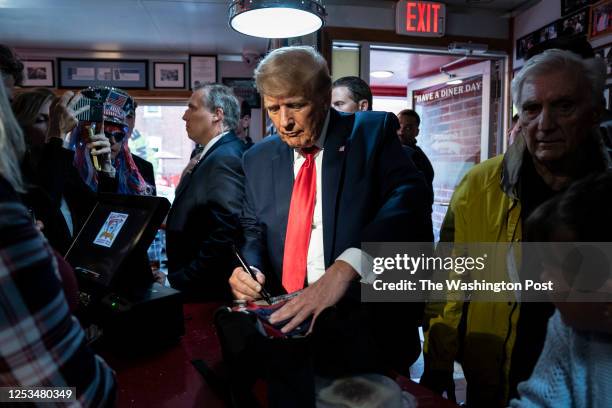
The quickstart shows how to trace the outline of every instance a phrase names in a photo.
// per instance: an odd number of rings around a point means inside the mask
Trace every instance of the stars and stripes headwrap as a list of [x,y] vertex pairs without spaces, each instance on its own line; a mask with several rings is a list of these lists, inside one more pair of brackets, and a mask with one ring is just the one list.
[[95,122],[108,121],[122,125],[126,125],[126,116],[134,113],[134,102],[130,95],[121,89],[112,87],[90,87],[81,91],[81,93],[84,97],[76,108],[77,109],[88,104],[90,105],[90,109],[78,116],[80,121],[91,121]]
[[[109,122],[127,127],[126,116],[134,114],[135,105],[131,96],[121,89],[112,87],[90,87],[81,91],[84,97],[81,101],[82,107],[89,103],[90,109],[83,115],[79,115],[79,125],[71,132],[70,147],[75,151],[74,164],[85,183],[95,192],[98,188],[98,178],[85,142],[80,137],[83,127],[89,122]],[[121,142],[121,147],[113,163],[117,173],[118,189],[116,193],[134,195],[152,195],[153,187],[145,181],[139,171],[132,157],[127,142],[129,138],[125,137]]]
[[[116,170],[116,174],[118,185],[116,193],[130,195],[153,195],[153,187],[146,182],[140,173],[133,159],[128,146],[128,139],[127,137],[122,140],[120,149],[113,163]],[[70,146],[75,152],[73,163],[77,169],[83,181],[94,191],[98,191],[98,175],[94,168],[86,143],[80,136],[84,123],[80,123],[71,134]]]

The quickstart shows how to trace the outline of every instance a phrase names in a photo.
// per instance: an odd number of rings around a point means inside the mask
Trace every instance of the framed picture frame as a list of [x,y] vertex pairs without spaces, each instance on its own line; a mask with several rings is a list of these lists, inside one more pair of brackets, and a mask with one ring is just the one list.
[[561,0],[561,16],[565,16],[570,14],[587,6],[595,2],[592,0]]
[[525,55],[526,55],[530,48],[537,44],[535,32],[534,32],[520,38],[516,40],[516,60],[520,60],[524,59]]
[[608,78],[612,77],[612,43],[595,49],[594,51],[596,56],[602,58],[606,65],[606,72]]
[[55,87],[54,70],[54,60],[21,60],[24,66],[23,75],[24,79],[22,85],[24,87]]
[[184,89],[186,83],[185,79],[186,75],[186,63],[180,62],[153,62],[153,73],[154,79],[153,84],[153,88],[158,89]]
[[231,88],[240,102],[246,101],[252,109],[257,109],[261,107],[261,98],[256,88],[254,79],[250,78],[228,78],[224,77],[222,80],[223,84]]
[[207,83],[212,83],[217,82],[217,57],[214,55],[189,55],[190,75],[190,89],[193,90],[195,86],[198,86]]
[[560,37],[571,37],[577,35],[586,35],[588,32],[588,25],[589,9],[584,9],[569,16],[563,18],[559,20],[559,27],[558,29]]
[[516,46],[516,60],[523,59],[531,47],[544,42],[557,38],[559,35],[558,29],[560,25],[555,21],[527,35],[517,39]]
[[605,35],[612,32],[612,0],[604,0],[592,6],[590,10],[589,38],[591,39]]
[[59,83],[59,88],[79,88],[91,86],[112,86],[124,89],[148,89],[148,60],[124,60],[102,59],[58,59]]

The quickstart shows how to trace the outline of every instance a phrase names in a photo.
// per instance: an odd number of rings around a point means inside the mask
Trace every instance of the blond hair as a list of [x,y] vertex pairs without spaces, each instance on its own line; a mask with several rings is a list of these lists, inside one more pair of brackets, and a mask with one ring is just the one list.
[[331,98],[331,89],[332,83],[327,64],[324,58],[313,48],[309,46],[293,46],[280,48],[272,51],[260,62],[255,71],[254,76],[258,91],[263,95],[274,97],[282,97],[303,96],[312,100],[321,98],[329,105]]
[[15,97],[12,103],[12,109],[15,117],[20,126],[24,129],[35,124],[41,107],[48,101],[53,101],[55,97],[54,93],[50,90],[46,88],[35,88],[35,89],[21,93]]

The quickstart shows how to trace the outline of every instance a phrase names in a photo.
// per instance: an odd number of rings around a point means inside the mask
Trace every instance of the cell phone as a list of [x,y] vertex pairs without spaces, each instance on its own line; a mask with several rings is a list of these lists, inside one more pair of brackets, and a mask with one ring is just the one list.
[[306,319],[291,331],[283,334],[280,330],[291,321],[291,318],[273,324],[269,322],[270,317],[274,312],[282,307],[289,300],[283,300],[285,301],[278,302],[269,306],[253,306],[248,308],[248,311],[255,314],[260,320],[266,333],[274,337],[298,337],[305,336],[311,326],[312,320],[312,315]]
[[103,101],[96,99],[87,98],[84,94],[75,106],[73,110],[77,110],[88,105],[89,105],[89,109],[82,112],[77,115],[77,119],[82,122],[103,122]]

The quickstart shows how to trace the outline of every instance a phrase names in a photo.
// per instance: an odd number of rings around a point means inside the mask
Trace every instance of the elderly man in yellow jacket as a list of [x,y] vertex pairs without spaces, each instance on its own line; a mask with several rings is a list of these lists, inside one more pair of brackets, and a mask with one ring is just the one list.
[[[441,240],[456,243],[517,242],[522,240],[522,223],[535,208],[564,189],[573,181],[592,173],[605,171],[610,162],[602,147],[601,137],[597,129],[605,80],[605,67],[600,59],[583,59],[569,51],[549,50],[528,60],[512,82],[513,101],[519,112],[521,131],[516,141],[505,154],[486,161],[476,166],[464,177],[453,195],[441,232]],[[528,378],[542,349],[548,319],[554,310],[551,304],[508,302],[472,302],[449,301],[437,308],[430,307],[430,322],[426,323],[425,370],[421,383],[454,398],[453,363],[458,360],[462,365],[467,383],[467,402],[470,407],[496,407],[507,406],[509,399],[516,395],[516,384]],[[507,274],[510,267],[503,263],[498,270]]]

